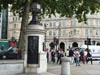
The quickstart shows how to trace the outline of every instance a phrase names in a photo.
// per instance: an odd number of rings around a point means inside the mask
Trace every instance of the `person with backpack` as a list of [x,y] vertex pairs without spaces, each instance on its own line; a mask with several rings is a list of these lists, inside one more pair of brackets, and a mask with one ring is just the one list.
[[74,54],[74,55],[76,66],[80,66],[80,60],[79,62],[80,58],[80,53],[78,49],[75,49]]
[[61,48],[59,52],[60,56],[60,63],[59,64],[63,63],[62,62],[61,57],[64,57],[64,52]]

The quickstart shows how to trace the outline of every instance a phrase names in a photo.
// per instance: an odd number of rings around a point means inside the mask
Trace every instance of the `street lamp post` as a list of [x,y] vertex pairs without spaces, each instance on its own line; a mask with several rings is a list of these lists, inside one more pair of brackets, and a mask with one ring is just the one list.
[[59,46],[60,34],[60,24],[57,24],[58,34],[58,50],[60,47]]
[[46,39],[47,41],[46,36],[46,30],[47,32],[46,28],[47,28],[46,24],[44,24],[45,30],[45,39],[44,48],[46,51]]
[[70,47],[70,38],[72,34],[72,31],[69,31],[69,37],[68,35],[69,39],[69,49]]
[[87,50],[89,48],[88,45],[88,35],[87,38]]
[[69,47],[67,48],[70,48],[70,36],[71,32],[69,32]]

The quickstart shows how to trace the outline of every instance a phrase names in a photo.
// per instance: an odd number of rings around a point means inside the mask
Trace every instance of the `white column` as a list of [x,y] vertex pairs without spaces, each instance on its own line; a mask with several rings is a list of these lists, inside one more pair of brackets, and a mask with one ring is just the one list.
[[68,57],[62,57],[61,60],[62,60],[61,71],[61,75],[70,75],[70,58]]
[[2,11],[1,9],[0,21],[0,39],[1,39],[2,27]]

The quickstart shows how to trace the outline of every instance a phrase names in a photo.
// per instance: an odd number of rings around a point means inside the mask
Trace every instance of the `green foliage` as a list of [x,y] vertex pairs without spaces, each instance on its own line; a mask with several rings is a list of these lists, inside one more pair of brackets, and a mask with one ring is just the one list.
[[[21,31],[19,41],[19,48],[23,50],[24,50],[25,46],[24,48],[24,32],[26,28],[26,27],[28,24],[28,17],[30,12],[29,11],[32,4],[32,1],[33,1],[37,2],[41,5],[42,9],[40,14],[43,18],[45,15],[51,17],[51,15],[56,15],[54,14],[59,13],[62,18],[63,16],[70,17],[76,17],[80,22],[82,21],[86,22],[87,19],[86,16],[88,13],[95,14],[93,13],[99,12],[100,8],[100,0],[4,0],[0,0],[0,11],[3,8],[8,8],[8,4],[11,4],[12,6],[11,10],[14,14],[15,16],[17,12],[18,13],[20,14],[18,15],[22,17],[21,27]],[[50,44],[51,48],[54,48],[54,43],[52,43]]]
[[[75,17],[80,21],[86,21],[86,14],[90,13],[93,14],[97,12],[99,12],[100,8],[100,0],[34,0],[39,2],[37,3],[40,3],[42,7],[42,10],[41,15],[44,16],[44,14],[49,16],[50,18],[52,14],[55,15],[55,13],[59,13],[61,16],[71,17]],[[26,2],[29,2],[31,7],[32,0],[0,0],[0,5],[3,5],[3,8],[7,8],[8,4],[12,4],[12,11],[20,14],[21,17],[23,13],[23,9],[24,7]],[[1,6],[0,8],[1,10]]]
[[55,15],[57,6],[57,1],[55,0],[40,0],[39,3],[41,3],[42,9],[42,10],[41,14],[44,15],[44,14],[50,17],[51,17],[52,14]]

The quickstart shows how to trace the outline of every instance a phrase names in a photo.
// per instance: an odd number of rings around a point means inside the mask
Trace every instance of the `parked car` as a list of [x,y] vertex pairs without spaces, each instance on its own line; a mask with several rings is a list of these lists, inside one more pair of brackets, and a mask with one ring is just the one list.
[[17,55],[18,55],[16,51],[13,50],[16,48],[11,48],[7,50],[0,50],[0,59],[17,59]]

